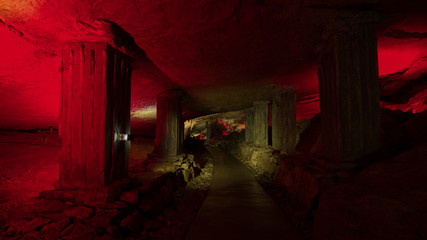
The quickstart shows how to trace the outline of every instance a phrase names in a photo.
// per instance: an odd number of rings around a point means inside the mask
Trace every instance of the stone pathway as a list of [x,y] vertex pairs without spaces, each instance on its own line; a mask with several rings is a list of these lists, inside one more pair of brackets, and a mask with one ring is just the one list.
[[210,147],[209,150],[214,160],[214,175],[209,193],[188,233],[186,239],[191,240],[202,239],[206,240],[213,239],[219,239],[223,240],[230,239],[267,239],[271,240],[276,239],[300,239],[299,235],[296,229],[284,216],[281,211],[275,204],[272,199],[268,196],[247,168],[237,159],[217,148]]

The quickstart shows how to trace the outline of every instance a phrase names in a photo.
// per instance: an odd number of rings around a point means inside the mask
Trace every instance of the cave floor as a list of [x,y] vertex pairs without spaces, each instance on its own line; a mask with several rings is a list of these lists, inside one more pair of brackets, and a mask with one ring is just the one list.
[[54,189],[53,185],[58,179],[58,161],[59,155],[58,138],[57,134],[45,133],[32,133],[8,131],[0,131],[0,211],[1,209],[0,220],[10,207],[18,207],[25,201],[38,196],[40,191]]
[[207,196],[193,224],[190,228],[186,238],[187,240],[200,239],[300,239],[296,228],[288,221],[274,202],[265,192],[251,173],[239,160],[217,148],[209,147],[209,151],[214,159],[214,174],[211,187]]
[[[26,204],[39,196],[41,191],[54,189],[55,184],[59,178],[58,160],[60,151],[58,135],[57,131],[28,132],[10,131],[4,131],[0,130],[0,225],[7,218],[9,218],[9,211]],[[141,162],[145,160],[147,154],[151,151],[154,140],[150,138],[145,138],[141,137],[132,141],[129,157],[129,170],[130,174],[137,174],[142,170],[138,168]]]

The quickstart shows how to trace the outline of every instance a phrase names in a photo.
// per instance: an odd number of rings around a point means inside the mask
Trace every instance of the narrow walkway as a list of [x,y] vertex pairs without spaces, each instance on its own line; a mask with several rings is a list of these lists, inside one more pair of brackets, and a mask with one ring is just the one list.
[[238,239],[266,239],[271,240],[276,239],[291,240],[300,238],[296,230],[284,216],[271,198],[267,195],[254,177],[245,166],[239,160],[217,148],[209,147],[208,149],[212,156],[215,164],[213,180],[210,190],[197,216],[186,237],[187,240],[206,240],[213,239],[217,240]]

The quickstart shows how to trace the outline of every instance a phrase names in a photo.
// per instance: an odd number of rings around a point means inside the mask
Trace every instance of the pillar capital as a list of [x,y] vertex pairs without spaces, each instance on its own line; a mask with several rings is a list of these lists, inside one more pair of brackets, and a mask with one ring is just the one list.
[[157,94],[157,97],[160,98],[176,98],[183,97],[184,95],[184,91],[180,89],[170,89],[163,91]]
[[322,35],[322,41],[317,47],[315,51],[322,55],[329,51],[336,46],[334,42],[342,38],[357,38],[361,36],[357,36],[363,34],[367,31],[374,32],[375,30],[374,25],[379,21],[379,17],[377,12],[373,11],[359,11],[357,12],[348,12],[342,13],[336,16],[327,23],[324,27]]
[[260,105],[265,105],[270,103],[271,102],[267,100],[263,100],[261,101],[256,101],[252,104],[255,106]]
[[357,12],[350,12],[342,13],[338,15],[333,19],[329,21],[327,25],[325,26],[324,31],[322,37],[323,39],[327,39],[330,35],[342,33],[350,33],[357,34],[361,27],[366,26],[372,26],[379,21],[379,17],[377,12],[373,11],[359,11]]
[[285,94],[285,95],[288,94],[295,94],[296,90],[293,88],[280,87],[276,87],[272,92],[273,98],[273,100],[274,102],[274,98],[278,97]]

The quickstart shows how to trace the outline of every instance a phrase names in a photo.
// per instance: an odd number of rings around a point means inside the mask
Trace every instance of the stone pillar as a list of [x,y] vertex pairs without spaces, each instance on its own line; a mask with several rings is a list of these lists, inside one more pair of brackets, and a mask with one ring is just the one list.
[[153,154],[158,157],[171,157],[180,155],[182,152],[184,125],[182,119],[182,107],[181,105],[183,94],[181,90],[176,89],[172,90],[169,90],[162,92],[157,95],[157,108],[156,131],[156,136]]
[[323,154],[329,158],[344,161],[353,161],[376,152],[380,147],[379,88],[377,45],[374,26],[368,23],[362,25],[362,21],[366,22],[369,17],[358,15],[344,24],[340,22],[339,26],[331,31],[326,40],[318,71],[321,114]]
[[206,135],[207,141],[205,141],[209,144],[211,142],[212,136],[212,121],[210,120],[209,119],[206,123],[206,127],[207,131]]
[[128,170],[128,154],[131,142],[123,140],[130,134],[130,86],[131,70],[129,57],[105,43],[91,43],[74,43],[67,45],[62,54],[61,89],[59,131],[61,142],[61,148],[59,166],[59,186],[64,189],[85,188],[95,188],[102,187],[116,180],[126,177]]
[[254,102],[254,111],[253,132],[253,140],[254,144],[262,146],[268,146],[268,107],[269,101],[258,101]]
[[253,143],[254,141],[254,128],[253,130],[254,124],[254,117],[255,109],[254,107],[250,107],[245,109],[245,141],[248,142]]
[[273,94],[272,109],[272,147],[275,149],[280,150],[287,153],[295,150],[296,144],[296,95],[294,89],[280,89]]

